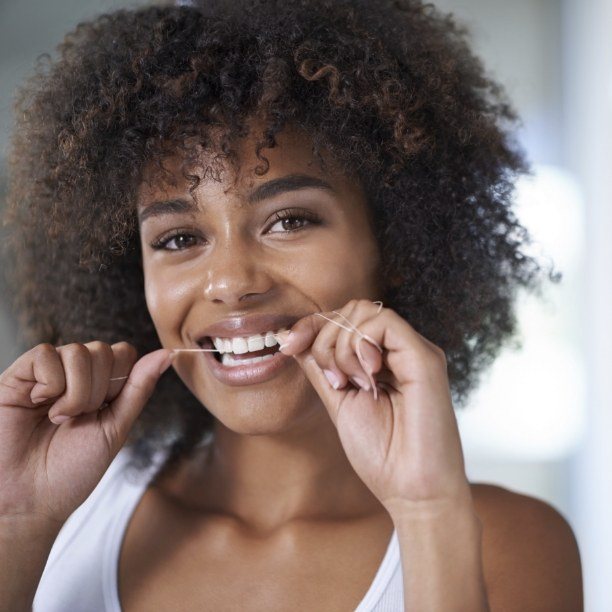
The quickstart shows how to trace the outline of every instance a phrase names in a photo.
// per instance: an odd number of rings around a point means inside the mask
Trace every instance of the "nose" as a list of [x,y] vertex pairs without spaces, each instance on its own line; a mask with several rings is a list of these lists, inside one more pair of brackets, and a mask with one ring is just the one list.
[[204,288],[204,295],[207,300],[216,303],[222,303],[230,307],[242,306],[244,301],[253,299],[270,291],[272,282],[259,256],[255,253],[254,248],[242,240],[233,240],[222,244],[217,244],[206,260],[206,268]]

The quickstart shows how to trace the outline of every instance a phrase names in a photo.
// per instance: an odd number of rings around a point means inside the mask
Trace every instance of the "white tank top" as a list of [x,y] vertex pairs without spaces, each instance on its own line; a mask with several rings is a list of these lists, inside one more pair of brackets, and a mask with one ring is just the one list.
[[[152,466],[141,472],[126,469],[131,454],[127,447],[120,451],[91,495],[68,518],[54,542],[34,598],[33,612],[121,612],[117,582],[120,547],[130,518],[164,456],[157,454]],[[399,546],[395,529],[381,564],[367,592],[354,612],[403,612],[403,588]]]

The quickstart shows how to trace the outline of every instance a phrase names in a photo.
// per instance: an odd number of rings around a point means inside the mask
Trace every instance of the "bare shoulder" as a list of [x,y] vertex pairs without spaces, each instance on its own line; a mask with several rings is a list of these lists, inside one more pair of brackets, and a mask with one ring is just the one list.
[[472,493],[477,513],[483,525],[483,563],[490,605],[492,612],[527,610],[535,612],[579,612],[583,609],[582,578],[580,558],[577,543],[571,528],[565,518],[549,504],[535,498],[513,492],[498,486],[483,484],[472,484]]

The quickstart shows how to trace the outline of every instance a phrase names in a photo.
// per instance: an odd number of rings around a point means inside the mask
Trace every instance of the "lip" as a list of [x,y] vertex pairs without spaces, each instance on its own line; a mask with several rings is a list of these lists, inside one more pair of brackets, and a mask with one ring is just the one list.
[[202,330],[197,331],[192,337],[197,344],[201,344],[205,338],[213,338],[217,337],[224,338],[244,337],[255,334],[260,334],[269,331],[277,331],[282,328],[291,328],[301,317],[289,315],[268,313],[270,314],[256,314],[240,317],[231,317],[215,323]]
[[232,386],[246,386],[265,382],[271,379],[283,368],[294,361],[292,357],[285,355],[281,352],[277,351],[272,358],[252,364],[232,367],[226,366],[216,360],[212,352],[204,352],[199,354],[205,361],[216,379],[222,383]]

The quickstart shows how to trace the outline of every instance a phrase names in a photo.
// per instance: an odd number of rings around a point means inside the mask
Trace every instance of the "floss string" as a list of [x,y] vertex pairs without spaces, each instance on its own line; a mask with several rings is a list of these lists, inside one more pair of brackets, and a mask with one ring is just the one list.
[[[324,316],[320,313],[313,313],[351,333],[357,333],[360,337],[360,341],[358,341],[357,348],[358,356],[363,366],[364,364],[363,359],[360,353],[359,346],[359,342],[364,339],[370,342],[382,353],[382,348],[371,338],[365,334],[364,334],[345,317],[340,313],[334,310],[333,312],[343,318],[351,327],[349,328],[336,321]],[[206,349],[202,348],[198,349],[175,348],[170,351],[175,353],[182,352],[192,353],[190,352],[215,352],[219,353],[222,352],[216,349]],[[369,375],[371,380],[375,399],[377,398],[377,394],[376,385],[371,375]],[[113,377],[108,380],[112,381],[125,380],[130,376],[123,376],[119,377]],[[376,314],[379,314],[384,304],[380,301],[372,302],[379,306]],[[277,334],[271,334],[276,338]]]

